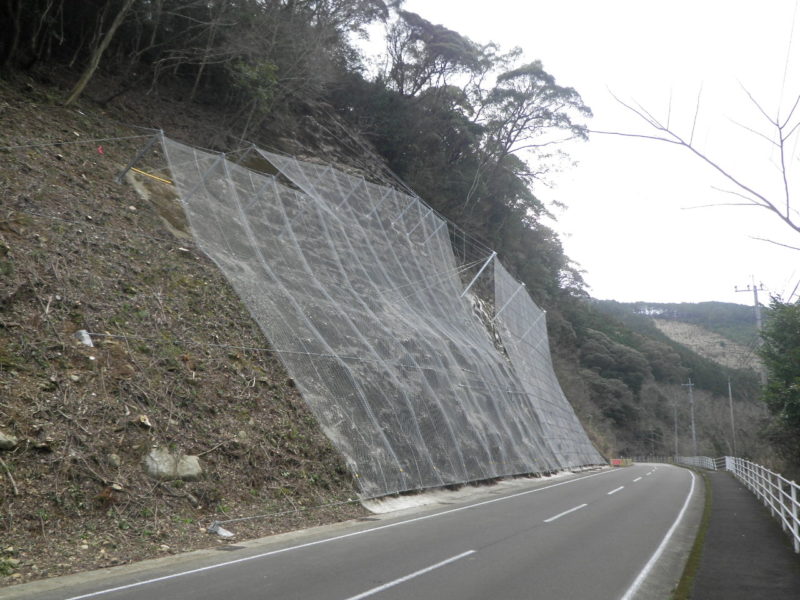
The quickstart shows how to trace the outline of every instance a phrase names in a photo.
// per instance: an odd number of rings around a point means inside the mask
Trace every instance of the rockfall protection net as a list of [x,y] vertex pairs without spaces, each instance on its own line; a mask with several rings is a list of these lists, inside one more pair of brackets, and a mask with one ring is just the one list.
[[495,321],[505,350],[524,389],[524,394],[541,420],[545,442],[561,465],[570,466],[602,462],[602,458],[590,442],[572,407],[563,393],[553,368],[548,338],[545,312],[536,305],[522,285],[512,277],[498,260],[494,268],[495,292],[495,302],[498,313]]
[[[275,349],[329,438],[338,448],[359,480],[363,497],[525,473],[547,472],[567,467],[604,462],[589,442],[558,386],[548,359],[542,366],[524,366],[525,376],[514,373],[527,361],[541,361],[548,352],[544,328],[519,337],[545,335],[541,353],[527,354],[523,345],[509,352],[510,362],[495,347],[484,325],[472,312],[469,299],[461,298],[462,286],[445,222],[417,199],[388,187],[380,186],[333,169],[266,152],[258,152],[300,189],[281,184],[278,179],[237,165],[218,155],[164,139],[166,157],[198,245],[222,270]],[[502,330],[513,336],[523,325],[512,319]]]

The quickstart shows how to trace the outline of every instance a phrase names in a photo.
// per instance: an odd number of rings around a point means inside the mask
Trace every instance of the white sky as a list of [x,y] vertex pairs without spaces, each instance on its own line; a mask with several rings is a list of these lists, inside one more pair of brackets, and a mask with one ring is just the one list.
[[[667,1],[617,0],[407,0],[404,8],[482,43],[495,41],[505,49],[521,46],[526,60],[539,59],[560,85],[575,87],[596,115],[589,124],[592,129],[653,133],[612,99],[609,90],[625,101],[637,102],[664,120],[672,97],[671,125],[688,138],[698,91],[702,85],[702,100],[695,137],[699,147],[758,190],[780,194],[775,151],[757,137],[734,124],[732,120],[767,133],[764,122],[739,85],[745,86],[771,115],[778,111],[783,90],[783,115],[800,92],[800,24],[791,42],[796,0],[671,0]],[[752,278],[786,298],[800,278],[800,252],[749,239],[754,235],[800,247],[800,237],[761,208],[721,207],[688,210],[684,207],[736,200],[711,188],[725,184],[684,150],[645,140],[594,135],[589,142],[571,147],[570,155],[580,163],[557,177],[555,188],[535,190],[544,201],[561,200],[569,208],[558,216],[557,225],[568,256],[583,268],[593,297],[624,301],[695,302],[709,300],[749,303],[752,295],[734,293],[733,286],[750,284]],[[789,55],[789,68],[784,82],[784,66]],[[794,154],[792,172],[800,167]],[[800,188],[796,207],[800,210]]]

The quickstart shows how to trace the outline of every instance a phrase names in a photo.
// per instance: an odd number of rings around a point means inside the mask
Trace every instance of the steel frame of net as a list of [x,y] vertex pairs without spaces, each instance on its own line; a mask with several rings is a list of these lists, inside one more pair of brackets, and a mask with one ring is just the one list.
[[[490,251],[467,266],[475,274],[465,290],[448,223],[418,197],[324,166],[254,148],[250,149],[295,186],[284,185],[279,178],[246,168],[222,155],[190,147],[161,136],[170,171],[199,247],[218,265],[274,347],[327,436],[342,453],[366,497],[515,475],[548,472],[605,462],[592,445],[557,382],[550,359],[544,314]],[[498,350],[484,323],[475,315],[468,290],[493,262],[497,310],[494,320],[508,356]]]

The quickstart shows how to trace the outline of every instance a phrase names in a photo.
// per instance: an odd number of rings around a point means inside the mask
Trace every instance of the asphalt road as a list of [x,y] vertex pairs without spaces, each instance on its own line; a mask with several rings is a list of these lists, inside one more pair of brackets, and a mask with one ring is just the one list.
[[0,598],[133,600],[138,599],[213,600],[226,599],[378,600],[401,599],[568,599],[667,598],[679,575],[693,539],[702,506],[702,486],[691,471],[668,465],[636,465],[632,467],[532,482],[511,492],[495,490],[469,502],[370,521],[354,522],[265,539],[230,552],[207,551],[149,563],[134,569],[125,568],[0,589]]

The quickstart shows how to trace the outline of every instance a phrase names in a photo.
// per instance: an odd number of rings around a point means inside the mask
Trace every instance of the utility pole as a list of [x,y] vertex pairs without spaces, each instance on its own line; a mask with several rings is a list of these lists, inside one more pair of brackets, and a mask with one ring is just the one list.
[[[734,286],[734,292],[748,292],[752,291],[754,300],[754,307],[757,330],[759,336],[757,342],[759,346],[761,343],[762,320],[761,311],[761,306],[759,302],[758,295],[758,291],[765,291],[763,283],[756,286],[754,277],[753,279],[752,288],[749,283],[744,289],[739,289],[738,286]],[[766,373],[763,368],[759,368],[759,372],[762,386],[767,384],[767,380]]]
[[697,445],[695,424],[694,409],[693,389],[694,385],[690,378],[687,384],[682,384],[683,386],[688,388],[688,393],[690,406],[691,416],[691,428],[693,447],[693,456],[698,456],[697,451]]
[[765,291],[763,283],[761,283],[757,287],[753,278],[752,289],[749,283],[746,288],[740,289],[736,286],[734,286],[735,292],[753,292],[755,313],[756,323],[758,332],[760,333],[762,329],[762,323],[760,305],[758,298],[758,291]]
[[733,403],[732,394],[731,381],[729,376],[728,378],[728,391],[729,399],[730,415],[732,434],[732,448],[733,456],[736,457],[737,456],[736,443],[736,435],[734,417]]
[[677,406],[677,401],[673,402],[674,422],[674,456],[676,459],[679,454],[678,441],[678,429]]

